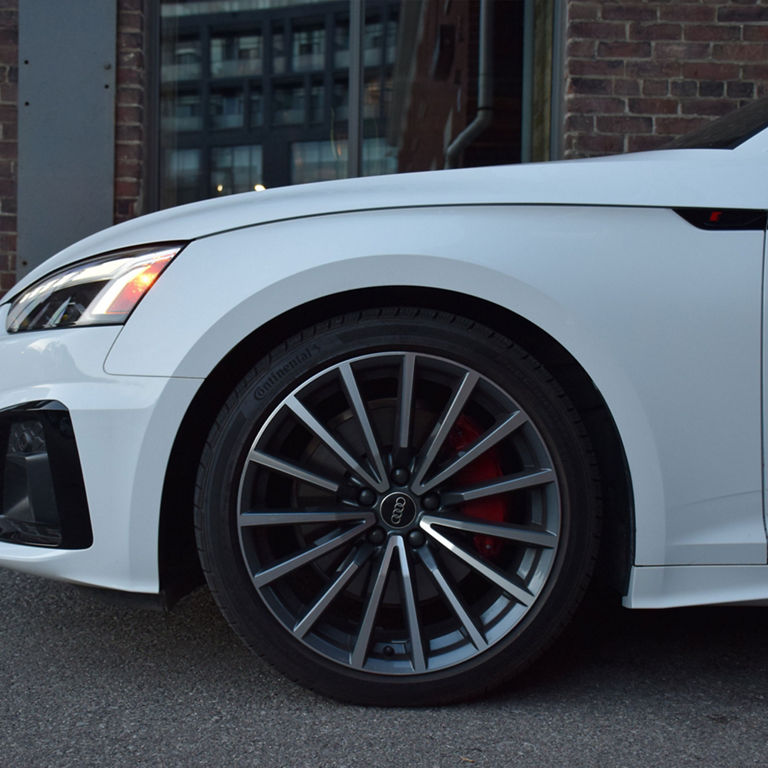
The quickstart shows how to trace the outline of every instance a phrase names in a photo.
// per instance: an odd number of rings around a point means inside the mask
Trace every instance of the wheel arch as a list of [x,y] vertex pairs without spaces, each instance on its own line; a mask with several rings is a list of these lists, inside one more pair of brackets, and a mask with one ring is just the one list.
[[225,355],[207,377],[188,408],[176,436],[166,470],[161,503],[158,546],[160,588],[169,605],[204,581],[198,558],[192,516],[192,502],[198,463],[207,435],[220,408],[235,385],[252,366],[255,360],[268,353],[277,340],[288,338],[309,326],[338,314],[341,306],[347,313],[378,306],[417,306],[427,309],[461,314],[513,339],[523,348],[534,351],[537,358],[559,382],[579,412],[588,432],[598,461],[604,510],[603,535],[596,573],[599,585],[623,594],[626,588],[634,550],[634,518],[632,486],[622,440],[606,403],[587,373],[560,343],[528,320],[506,308],[470,295],[441,289],[404,286],[391,286],[351,290],[324,297],[290,309],[252,332]]

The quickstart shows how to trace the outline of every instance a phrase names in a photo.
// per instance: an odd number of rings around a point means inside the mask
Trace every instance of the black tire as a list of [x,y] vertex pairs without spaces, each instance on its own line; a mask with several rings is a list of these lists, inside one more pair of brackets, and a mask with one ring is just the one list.
[[425,705],[474,697],[498,686],[529,665],[564,628],[585,591],[596,553],[600,513],[596,469],[580,418],[555,380],[534,358],[507,339],[465,318],[417,309],[381,309],[340,317],[309,329],[275,349],[243,378],[222,408],[208,438],[198,472],[195,511],[200,556],[211,589],[223,613],[245,642],[296,682],[344,701],[383,705]]

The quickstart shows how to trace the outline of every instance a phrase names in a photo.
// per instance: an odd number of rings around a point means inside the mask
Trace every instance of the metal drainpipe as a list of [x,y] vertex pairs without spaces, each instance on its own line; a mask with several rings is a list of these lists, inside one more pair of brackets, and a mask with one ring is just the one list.
[[478,103],[476,117],[453,141],[446,150],[445,168],[455,168],[460,154],[480,134],[491,124],[493,113],[493,0],[480,0],[480,18],[478,68]]

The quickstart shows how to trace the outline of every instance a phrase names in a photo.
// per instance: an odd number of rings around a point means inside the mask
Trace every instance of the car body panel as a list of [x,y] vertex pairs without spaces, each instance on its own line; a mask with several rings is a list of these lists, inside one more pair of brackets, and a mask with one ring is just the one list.
[[[583,366],[607,402],[622,437],[635,490],[637,524],[636,557],[639,564],[686,563],[761,563],[766,556],[761,497],[760,442],[760,318],[763,233],[699,231],[668,210],[612,208],[610,217],[600,208],[487,206],[465,209],[416,209],[322,217],[237,231],[193,243],[169,269],[171,279],[158,283],[118,338],[106,362],[107,372],[205,378],[227,350],[275,316],[314,299],[358,288],[393,285],[426,286],[485,298],[526,318],[561,343]],[[183,323],[161,324],[170,306]],[[716,355],[699,354],[705,347],[718,350]],[[220,254],[212,270],[210,252]],[[696,400],[689,394],[695,382]]]
[[157,535],[161,496],[167,463],[176,429],[201,381],[186,379],[107,375],[102,368],[105,356],[122,328],[116,326],[47,331],[10,335],[5,333],[6,306],[0,309],[0,370],[4,370],[0,401],[0,409],[38,400],[56,400],[67,405],[77,440],[93,532],[93,546],[82,550],[50,549],[0,541],[0,564],[43,576],[66,579],[73,582],[135,592],[158,592]]
[[678,150],[641,153],[592,159],[470,169],[393,175],[316,183],[243,194],[189,204],[125,222],[91,236],[57,254],[23,278],[8,296],[15,295],[50,271],[89,256],[139,244],[176,240],[189,240],[228,230],[273,221],[344,212],[408,207],[507,204],[684,207],[768,208],[768,195],[761,166],[755,163],[751,153],[726,150]]
[[[388,286],[430,287],[477,297],[512,311],[548,333],[578,360],[606,402],[621,437],[631,477],[636,524],[629,604],[642,606],[768,598],[763,497],[761,410],[761,329],[764,232],[756,231],[709,232],[697,229],[669,209],[675,207],[768,208],[763,169],[747,152],[683,150],[587,161],[362,179],[240,195],[163,212],[118,226],[78,243],[37,268],[13,290],[14,295],[53,269],[114,248],[181,239],[190,241],[122,327],[31,332],[11,336],[4,331],[5,306],[0,313],[0,370],[4,370],[0,407],[45,396],[63,401],[72,412],[93,521],[94,545],[85,551],[54,551],[1,543],[0,564],[74,581],[140,592],[158,591],[157,538],[161,493],[171,447],[181,421],[199,386],[230,349],[271,319],[315,299],[352,290]],[[752,565],[750,588],[734,578],[711,598],[652,569],[693,565],[697,572]]]

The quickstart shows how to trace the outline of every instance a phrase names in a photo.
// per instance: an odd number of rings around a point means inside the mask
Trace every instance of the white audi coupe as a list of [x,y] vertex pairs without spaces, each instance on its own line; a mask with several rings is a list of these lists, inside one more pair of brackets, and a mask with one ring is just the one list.
[[530,665],[565,626],[593,578],[611,585],[629,609],[768,601],[768,565],[765,506],[766,379],[765,242],[768,188],[768,103],[756,102],[661,151],[598,159],[365,178],[248,193],[157,212],[93,235],[47,260],[0,300],[0,566],[75,583],[173,601],[206,580],[223,613],[243,640],[293,679],[327,695],[361,704],[432,704],[481,695]]

